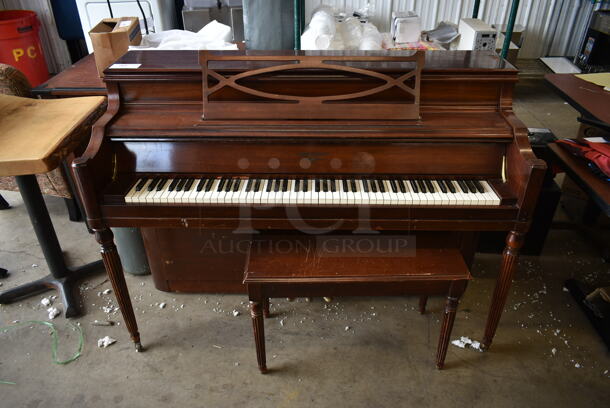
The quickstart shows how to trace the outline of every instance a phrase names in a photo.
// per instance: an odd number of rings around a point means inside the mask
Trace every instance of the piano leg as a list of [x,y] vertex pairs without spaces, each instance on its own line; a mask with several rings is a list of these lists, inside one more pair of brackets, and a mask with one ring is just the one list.
[[262,303],[265,301],[256,296],[251,296],[250,301],[251,316],[253,325],[257,358],[259,369],[262,374],[266,374],[268,371],[266,365],[265,338],[264,335],[264,319],[262,311],[263,307]]
[[524,240],[524,234],[520,232],[512,231],[507,235],[506,242],[506,246],[503,252],[503,260],[501,269],[498,277],[493,295],[486,325],[485,333],[482,344],[483,349],[488,349],[491,344],[497,328],[507,297],[511,284],[513,276],[517,266],[519,251],[523,244]]
[[136,320],[124,276],[124,274],[116,246],[113,240],[113,234],[110,229],[95,230],[95,235],[96,239],[101,246],[101,252],[104,265],[110,280],[123,317],[130,334],[131,338],[135,345],[136,351],[140,352],[144,350],[141,344]]

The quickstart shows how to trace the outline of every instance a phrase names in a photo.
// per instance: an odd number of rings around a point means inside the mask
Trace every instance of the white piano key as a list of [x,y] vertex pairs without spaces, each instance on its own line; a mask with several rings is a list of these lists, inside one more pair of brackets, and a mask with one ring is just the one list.
[[501,204],[501,200],[499,196],[496,193],[488,182],[482,180],[481,183],[486,192],[489,201],[489,205],[499,205]]

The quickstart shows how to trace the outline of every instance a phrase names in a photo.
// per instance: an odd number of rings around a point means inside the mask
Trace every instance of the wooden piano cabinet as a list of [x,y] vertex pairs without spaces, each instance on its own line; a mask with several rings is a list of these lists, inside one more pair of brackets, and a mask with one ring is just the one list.
[[[505,231],[509,235],[490,308],[484,343],[488,348],[496,331],[513,276],[523,235],[528,229],[544,175],[544,163],[536,159],[527,140],[527,130],[512,112],[512,89],[517,79],[517,70],[492,52],[426,52],[420,83],[407,110],[393,106],[391,120],[345,119],[339,107],[337,119],[327,117],[323,111],[317,119],[303,119],[300,111],[284,107],[288,117],[261,110],[255,99],[282,89],[282,95],[292,92],[312,104],[351,95],[349,104],[408,105],[398,94],[405,90],[393,81],[412,68],[411,61],[395,62],[403,54],[355,52],[365,59],[348,64],[367,71],[368,80],[358,73],[332,75],[316,69],[297,75],[258,76],[256,70],[274,65],[274,57],[308,60],[308,52],[262,54],[255,51],[215,53],[208,67],[216,74],[215,80],[204,79],[198,51],[130,51],[117,62],[121,64],[139,64],[137,69],[107,69],[104,80],[108,91],[108,110],[93,128],[91,140],[84,154],[73,162],[73,170],[89,226],[102,246],[102,254],[130,334],[139,349],[139,336],[121,267],[109,227],[142,227],[155,283],[160,290],[190,292],[236,293],[245,291],[240,281],[246,257],[239,251],[227,257],[209,244],[218,240],[236,244],[248,238],[231,236],[230,231],[245,223],[264,232],[295,230],[295,220],[305,220],[311,228],[327,227],[342,218],[341,231],[356,230],[364,223],[376,231],[404,233],[416,231],[418,239],[430,239],[449,248],[459,248],[467,264],[471,263],[478,231]],[[229,205],[134,205],[123,200],[129,184],[142,177],[248,176],[254,174],[272,177],[323,174],[329,177],[385,175],[488,180],[502,200],[498,206],[414,206],[410,208],[373,206],[354,209],[329,206],[278,206],[267,209]],[[231,108],[239,95],[241,110],[252,110],[231,119],[210,119],[204,110],[212,105]],[[378,79],[393,87],[367,92]],[[414,79],[403,77],[405,85],[413,89]],[[235,83],[255,90],[244,94]],[[329,53],[327,61],[339,54],[354,59],[350,55]]]
[[159,290],[171,292],[206,293],[245,293],[245,288],[242,283],[245,264],[251,236],[247,234],[234,234],[229,231],[191,228],[141,228],[149,263],[155,286]]

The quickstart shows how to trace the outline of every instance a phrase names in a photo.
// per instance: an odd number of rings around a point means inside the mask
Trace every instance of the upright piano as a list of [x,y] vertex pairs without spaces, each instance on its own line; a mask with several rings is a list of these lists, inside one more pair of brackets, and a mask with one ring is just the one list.
[[138,351],[142,346],[111,227],[213,230],[248,234],[277,232],[367,234],[410,233],[443,244],[460,246],[467,262],[471,262],[477,231],[507,231],[506,243],[482,343],[489,348],[495,333],[517,263],[518,253],[529,226],[545,170],[544,163],[534,157],[528,142],[527,129],[512,112],[512,94],[518,71],[492,52],[376,52],[130,51],[104,73],[108,96],[108,110],[93,128],[90,144],[72,167],[90,228],[101,246],[102,256],[128,329]]

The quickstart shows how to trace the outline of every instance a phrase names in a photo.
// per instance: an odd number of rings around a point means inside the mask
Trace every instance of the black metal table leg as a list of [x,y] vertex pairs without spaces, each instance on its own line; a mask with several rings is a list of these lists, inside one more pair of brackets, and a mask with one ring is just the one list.
[[0,210],[4,210],[10,208],[10,206],[8,202],[0,195]]
[[103,270],[103,264],[101,260],[75,268],[70,268],[65,264],[65,260],[39,186],[34,175],[15,176],[38,240],[51,274],[43,278],[0,293],[0,303],[10,303],[24,297],[40,293],[49,289],[56,289],[59,293],[65,308],[65,317],[75,317],[81,313],[75,298],[73,290],[77,280],[91,273]]

